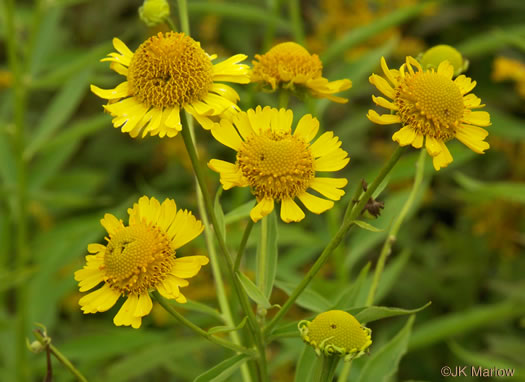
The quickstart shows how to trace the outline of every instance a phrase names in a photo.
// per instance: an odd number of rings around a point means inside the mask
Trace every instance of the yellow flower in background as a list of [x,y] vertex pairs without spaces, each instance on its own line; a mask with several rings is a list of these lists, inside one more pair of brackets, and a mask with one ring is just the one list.
[[86,314],[106,311],[113,307],[120,296],[127,298],[113,320],[116,326],[124,325],[136,328],[141,326],[142,317],[148,315],[152,308],[152,301],[148,291],[156,290],[167,299],[173,299],[183,304],[187,300],[178,288],[189,285],[187,279],[195,276],[203,265],[207,264],[209,260],[204,256],[175,257],[175,250],[197,237],[203,230],[203,224],[188,211],[177,209],[174,201],[168,198],[161,204],[154,198],[143,197],[128,210],[129,223],[126,227],[122,221],[107,213],[101,221],[108,234],[107,245],[97,244],[90,244],[87,249],[92,255],[85,256],[87,264],[82,269],[75,272],[75,280],[79,282],[80,291],[85,292],[103,283],[102,287],[82,297],[79,301],[82,311]]
[[142,6],[138,9],[140,19],[148,26],[152,27],[163,22],[166,18],[170,16],[170,10],[169,3],[165,0],[145,0]]
[[[316,137],[319,127],[319,122],[309,114],[301,117],[293,134],[291,128],[294,113],[290,110],[258,107],[245,112],[239,112],[233,119],[233,123],[223,119],[220,125],[213,128],[211,132],[218,141],[237,152],[235,163],[214,159],[209,162],[209,167],[220,174],[220,180],[225,190],[234,187],[249,187],[256,198],[257,204],[249,213],[254,223],[272,212],[275,200],[281,203],[281,218],[284,222],[301,221],[306,215],[293,199],[297,197],[307,209],[318,215],[333,207],[333,200],[339,200],[344,194],[343,187],[347,184],[347,180],[343,178],[316,177],[316,171],[329,172],[341,170],[350,160],[345,151],[340,148],[342,142],[331,132],[325,132],[315,142],[309,143]],[[309,187],[332,200],[327,200],[306,192]]]
[[504,57],[497,57],[494,61],[493,66],[492,79],[497,82],[508,80],[512,80],[516,82],[516,89],[519,95],[523,98],[525,98],[525,63],[517,60]]
[[214,123],[212,119],[229,110],[235,109],[239,96],[230,86],[217,82],[249,83],[249,67],[238,63],[247,57],[241,53],[217,64],[211,63],[217,56],[210,56],[201,48],[199,43],[182,33],[169,32],[150,37],[134,53],[120,40],[114,37],[113,44],[118,53],[110,53],[108,57],[100,61],[111,61],[110,67],[119,74],[126,76],[127,80],[121,83],[114,89],[104,90],[91,84],[91,89],[96,95],[110,101],[103,107],[114,117],[113,121],[114,127],[121,127],[122,131],[136,138],[142,130],[142,135],[155,135],[173,137],[182,129],[180,118],[181,109],[187,110],[205,129],[210,129]]
[[318,355],[335,356],[344,357],[344,361],[350,361],[363,355],[368,347],[372,344],[371,334],[371,330],[361,325],[353,315],[341,310],[333,310],[321,313],[311,322],[306,320],[300,321],[298,325],[302,337],[304,341],[313,347]]
[[416,148],[421,148],[424,142],[427,151],[433,159],[433,165],[436,170],[449,165],[453,159],[445,143],[455,137],[476,153],[483,154],[490,146],[484,140],[489,132],[478,126],[490,126],[490,116],[488,112],[471,110],[483,107],[480,99],[473,94],[467,94],[475,87],[476,82],[462,74],[452,81],[454,69],[446,60],[439,65],[437,70],[423,71],[419,63],[412,57],[408,57],[399,70],[389,69],[384,58],[380,59],[385,78],[373,73],[369,81],[394,102],[381,97],[372,96],[374,103],[390,110],[392,114],[379,115],[376,111],[370,109],[367,117],[373,122],[379,124],[389,124],[402,123],[403,127],[391,137],[402,146],[411,145]]
[[334,94],[349,89],[352,84],[350,80],[346,79],[329,82],[326,78],[322,77],[323,66],[317,54],[311,55],[305,48],[298,44],[293,42],[285,42],[275,46],[266,53],[262,55],[255,55],[256,60],[252,61],[253,65],[253,69],[251,81],[270,85],[273,91],[279,86],[288,87],[292,87],[298,85],[305,87],[313,95],[320,98],[326,98],[339,103],[347,103],[347,99],[332,95]]

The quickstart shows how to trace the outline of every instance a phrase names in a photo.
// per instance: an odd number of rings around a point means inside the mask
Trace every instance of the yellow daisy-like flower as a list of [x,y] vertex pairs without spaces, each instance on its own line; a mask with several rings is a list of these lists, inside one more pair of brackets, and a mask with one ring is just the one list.
[[373,73],[369,81],[394,102],[381,97],[372,96],[374,103],[391,110],[392,114],[381,115],[370,109],[367,116],[373,123],[386,124],[402,123],[403,127],[393,135],[392,139],[402,146],[411,145],[416,148],[421,148],[424,142],[428,153],[433,157],[433,165],[436,170],[449,165],[453,159],[445,143],[455,137],[476,153],[483,154],[490,146],[484,139],[489,133],[479,126],[487,126],[491,125],[489,112],[475,111],[471,109],[482,108],[481,100],[473,94],[468,94],[477,84],[463,74],[452,80],[454,69],[447,60],[440,63],[437,70],[424,71],[418,62],[409,56],[399,70],[389,69],[384,58],[380,61],[386,79]]
[[344,194],[343,187],[347,184],[347,180],[343,178],[316,177],[316,171],[339,171],[350,161],[345,151],[340,148],[342,142],[331,132],[326,132],[311,144],[319,129],[319,121],[308,114],[302,117],[293,133],[291,129],[294,113],[290,110],[258,107],[251,109],[246,112],[239,112],[233,119],[233,124],[227,120],[221,120],[220,126],[214,127],[211,131],[214,137],[223,144],[237,151],[235,164],[215,159],[209,162],[209,167],[220,174],[220,180],[225,190],[234,187],[250,187],[257,200],[257,204],[251,211],[250,215],[254,223],[272,212],[275,201],[280,201],[281,205],[280,215],[284,222],[300,221],[306,216],[294,200],[296,196],[307,209],[318,215],[333,207],[333,201],[324,199],[306,192],[309,187],[332,200],[339,200]]
[[321,313],[312,321],[303,320],[299,322],[298,327],[304,341],[313,347],[318,355],[337,356],[344,357],[345,362],[362,356],[372,343],[371,334],[371,330],[361,325],[353,315],[341,310],[333,310]]
[[204,256],[175,257],[175,250],[197,237],[203,230],[203,224],[187,210],[177,210],[175,202],[171,199],[167,199],[161,204],[154,198],[143,197],[128,210],[129,222],[128,226],[111,214],[106,214],[100,222],[108,232],[107,245],[97,244],[90,244],[87,249],[92,255],[85,256],[87,264],[82,269],[75,272],[75,278],[79,283],[80,292],[88,291],[103,282],[102,287],[82,297],[79,301],[82,310],[85,314],[108,311],[122,295],[127,298],[113,320],[115,326],[125,325],[140,328],[142,317],[149,314],[152,308],[152,302],[148,291],[157,290],[163,297],[183,303],[187,300],[178,288],[189,285],[187,279],[195,276],[203,265],[207,264],[209,260]]
[[240,98],[235,90],[220,82],[249,83],[249,66],[238,63],[244,60],[248,56],[239,54],[217,64],[211,63],[217,56],[210,56],[200,47],[200,43],[182,33],[169,32],[150,37],[133,53],[121,40],[114,38],[113,44],[118,53],[110,53],[108,57],[100,61],[111,61],[110,68],[120,74],[126,76],[127,80],[121,83],[115,89],[104,90],[91,84],[91,89],[96,95],[110,101],[104,107],[113,117],[114,126],[136,138],[142,130],[142,135],[155,135],[173,137],[181,130],[180,113],[181,109],[187,110],[205,129],[210,129],[213,124],[213,117],[218,117],[225,112],[237,108],[236,103]]
[[350,80],[346,79],[329,82],[326,78],[322,77],[323,65],[317,54],[311,55],[305,48],[298,44],[293,42],[285,42],[275,46],[265,54],[254,56],[259,61],[252,61],[253,67],[251,81],[270,85],[273,91],[281,84],[285,87],[291,87],[298,85],[305,87],[309,90],[312,95],[321,98],[326,98],[339,103],[347,103],[347,99],[332,95],[334,94],[349,89],[352,84]]

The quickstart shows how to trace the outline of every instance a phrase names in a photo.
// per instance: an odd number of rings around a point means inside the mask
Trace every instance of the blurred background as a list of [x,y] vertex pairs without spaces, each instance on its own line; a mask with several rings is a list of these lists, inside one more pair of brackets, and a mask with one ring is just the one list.
[[[492,148],[480,156],[457,142],[448,144],[455,161],[448,167],[436,173],[427,157],[423,187],[388,260],[375,304],[410,309],[433,303],[417,315],[403,360],[388,380],[442,380],[439,371],[442,366],[516,367],[516,381],[525,379],[525,280],[525,2],[521,0],[461,0],[428,3],[414,0],[189,1],[191,33],[207,52],[225,58],[237,53],[248,54],[248,62],[277,43],[292,40],[319,54],[324,64],[324,76],[330,80],[350,78],[354,86],[342,95],[350,99],[344,106],[319,99],[290,99],[295,121],[308,112],[321,120],[321,128],[335,131],[352,160],[338,175],[349,179],[345,197],[323,216],[308,214],[301,224],[279,224],[279,268],[271,303],[282,303],[337,229],[345,207],[362,178],[370,182],[397,145],[391,140],[395,127],[373,125],[366,117],[374,90],[367,77],[379,71],[379,58],[385,55],[390,67],[399,67],[407,55],[416,56],[437,43],[456,47],[470,63],[466,75],[478,82],[474,91],[491,115],[488,140]],[[114,309],[106,313],[84,316],[77,305],[80,295],[72,273],[83,266],[88,243],[102,242],[105,233],[98,220],[108,211],[127,221],[126,209],[142,195],[174,198],[179,206],[197,211],[193,174],[180,136],[173,139],[150,137],[135,140],[111,126],[111,118],[103,112],[101,100],[89,91],[89,83],[108,89],[122,80],[99,60],[112,50],[111,39],[118,36],[133,50],[150,35],[169,29],[165,24],[148,29],[138,17],[139,0],[68,0],[6,1],[0,10],[0,381],[43,380],[46,373],[45,353],[30,354],[23,339],[33,340],[34,323],[44,324],[53,342],[90,381],[189,381],[230,354],[176,324],[157,306],[139,330],[113,326]],[[364,306],[371,277],[357,277],[367,264],[374,267],[388,228],[406,200],[412,185],[418,151],[409,149],[389,177],[389,184],[378,199],[386,203],[380,218],[368,222],[385,230],[379,233],[354,229],[286,319],[295,322],[334,307],[346,309]],[[186,291],[191,303],[176,308],[205,329],[219,324],[216,315],[217,301],[210,267],[205,267]],[[296,364],[305,346],[298,335],[281,337],[268,348],[273,381],[293,381]],[[251,197],[247,188],[223,192],[221,199],[226,216],[228,243],[238,249]],[[212,158],[234,160],[234,152],[215,142],[207,131],[196,129],[202,163]],[[256,85],[238,85],[241,108],[279,104],[277,94],[261,92]],[[407,320],[402,317],[370,323],[374,342],[371,353],[397,334]],[[8,61],[8,3],[14,4],[14,34],[21,72],[19,83]],[[207,253],[203,236],[181,249],[180,255]],[[256,225],[246,253],[245,274],[252,268],[258,234]],[[75,380],[55,359],[52,371],[56,381]],[[357,376],[367,356],[353,362],[349,380]],[[208,170],[210,189],[218,190],[218,175]],[[20,167],[25,169],[24,198],[20,200]],[[18,117],[25,123],[23,140],[14,125]],[[20,243],[20,221],[26,229],[26,240]],[[178,26],[176,3],[170,2],[172,15]],[[22,221],[17,211],[25,211]]]

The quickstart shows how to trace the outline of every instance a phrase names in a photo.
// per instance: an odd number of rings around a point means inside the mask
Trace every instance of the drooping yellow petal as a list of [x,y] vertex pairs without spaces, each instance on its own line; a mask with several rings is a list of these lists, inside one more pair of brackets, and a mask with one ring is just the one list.
[[126,97],[130,95],[129,91],[128,82],[126,81],[118,85],[113,89],[102,89],[94,85],[90,85],[90,90],[95,94],[101,98],[106,99],[115,99],[122,98]]
[[416,136],[412,143],[412,146],[417,149],[420,149],[423,145],[424,137],[422,134],[418,133],[416,133]]
[[215,139],[226,146],[231,148],[238,152],[241,147],[242,141],[237,131],[231,122],[225,119],[220,120],[220,124],[211,129],[211,133]]
[[114,318],[113,321],[116,326],[131,326],[134,328],[139,328],[141,325],[141,316],[135,316],[135,312],[139,301],[138,295],[129,295],[127,299],[122,306]]
[[270,198],[262,198],[250,212],[250,216],[253,221],[256,222],[258,221],[272,212],[274,208],[274,200]]
[[426,148],[428,153],[433,157],[438,155],[442,150],[441,146],[438,141],[434,137],[428,136],[427,135],[425,142]]
[[369,82],[375,86],[376,86],[378,90],[391,99],[395,99],[395,94],[394,90],[388,82],[382,77],[378,75],[374,74],[372,74],[369,78]]
[[94,291],[84,296],[79,300],[79,304],[82,310],[86,314],[91,313],[102,312],[106,311],[113,307],[116,302],[120,296],[120,293],[111,288],[108,284],[104,284],[101,288]]
[[297,196],[308,210],[316,214],[320,214],[333,207],[334,202],[329,200],[323,199],[308,193],[304,192],[305,193],[298,194]]
[[398,142],[400,146],[404,146],[412,144],[413,142],[416,138],[417,134],[416,132],[411,126],[407,125],[399,130],[393,135],[392,139],[397,142]]
[[451,162],[452,164],[453,159],[449,151],[444,142],[441,141],[437,143],[439,144],[441,150],[439,154],[433,157],[433,165],[436,171],[438,171],[442,168],[447,167]]
[[483,134],[477,133],[469,133],[467,129],[459,129],[456,133],[456,138],[473,151],[479,154],[484,154],[484,151],[490,148],[490,145],[481,138]]
[[202,266],[208,264],[209,260],[207,256],[186,256],[184,257],[176,258],[172,269],[171,274],[177,277],[182,278],[189,278],[193,277],[198,273]]
[[399,107],[395,104],[389,101],[382,97],[377,97],[373,95],[372,96],[373,102],[377,105],[395,111],[399,109]]
[[347,183],[347,179],[343,178],[314,178],[310,185],[311,188],[320,193],[326,197],[333,200],[339,200],[346,193],[341,188],[345,187]]
[[280,215],[282,220],[286,223],[294,222],[298,222],[304,219],[305,215],[301,208],[290,198],[286,198],[281,201],[281,208]]
[[136,317],[141,317],[145,316],[149,314],[153,306],[151,298],[149,295],[150,294],[146,292],[144,293],[139,295],[139,296],[136,308],[133,314]]
[[84,267],[84,268],[75,272],[74,275],[76,281],[79,281],[79,288],[80,292],[84,292],[89,290],[93,288],[103,281],[105,276],[103,272],[102,272],[97,268],[88,267]]
[[126,44],[119,39],[115,37],[112,41],[114,48],[120,53],[125,56],[130,58],[133,57],[133,52],[128,48]]
[[220,175],[220,181],[223,186],[225,190],[229,189],[235,186],[239,187],[243,187],[247,186],[246,180],[243,178],[242,173],[238,167],[234,164],[220,160],[213,159],[208,163],[208,167],[214,171],[218,172]]
[[368,112],[367,117],[369,120],[377,124],[382,124],[384,125],[389,124],[400,123],[401,121],[399,115],[395,114],[386,114],[380,115],[375,111],[371,109]]
[[392,83],[394,87],[397,87],[398,86],[398,82],[394,74],[396,72],[392,72],[388,67],[385,59],[382,55],[381,60],[381,67],[384,73],[388,80]]

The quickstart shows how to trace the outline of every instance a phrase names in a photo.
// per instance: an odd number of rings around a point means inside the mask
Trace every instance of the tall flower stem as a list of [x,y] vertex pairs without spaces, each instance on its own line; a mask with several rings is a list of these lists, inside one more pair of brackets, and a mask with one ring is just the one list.
[[353,361],[346,361],[348,362],[344,362],[342,369],[338,377],[338,378],[337,382],[347,382],[348,377],[350,373],[352,362]]
[[266,355],[264,343],[261,332],[254,313],[251,307],[247,296],[237,276],[237,272],[234,271],[234,263],[225,242],[221,227],[218,223],[207,186],[204,174],[199,162],[194,142],[192,138],[188,123],[186,113],[181,113],[182,117],[183,127],[181,133],[197,179],[200,188],[202,192],[206,211],[211,220],[218,243],[223,256],[227,263],[227,268],[235,291],[237,295],[243,311],[248,318],[249,327],[252,334],[259,353],[259,374],[262,381],[266,381],[267,377]]
[[[15,127],[12,141],[16,157],[16,168],[17,172],[16,187],[16,193],[14,205],[14,213],[16,224],[16,256],[14,260],[15,269],[19,271],[29,264],[30,259],[27,244],[28,236],[26,174],[26,162],[24,158],[25,142],[25,127],[26,87],[23,82],[22,64],[17,54],[17,48],[18,44],[14,22],[14,0],[4,1],[7,37],[7,51],[9,67],[13,75],[14,81],[13,87],[14,95],[14,123]],[[16,289],[16,337],[15,354],[17,377],[19,381],[30,380],[30,369],[27,363],[27,350],[25,344],[27,321],[28,288],[25,282]]]
[[55,346],[50,343],[50,339],[44,335],[38,330],[35,330],[33,333],[37,339],[42,345],[46,345],[53,356],[61,363],[76,377],[78,381],[83,382],[87,382],[87,380],[65,355],[60,352]]
[[412,207],[415,199],[420,190],[423,179],[426,154],[426,150],[421,149],[418,160],[416,164],[416,172],[412,189],[408,198],[401,210],[397,218],[393,224],[381,250],[375,270],[371,286],[367,297],[366,306],[370,306],[373,304],[375,295],[387,258],[391,253],[392,245],[396,240],[398,232],[407,214]]
[[290,15],[292,26],[292,31],[296,42],[302,45],[304,44],[304,30],[302,20],[300,0],[289,0],[288,2]]
[[[265,216],[261,221],[259,248],[257,255],[257,273],[256,278],[257,286],[262,293],[263,292],[266,284],[267,274],[268,246],[268,232],[269,216]],[[258,309],[258,314],[261,319],[265,318],[260,314]]]
[[190,35],[190,31],[189,18],[188,13],[187,0],[177,0],[177,2],[179,10],[180,24],[182,32],[189,36]]
[[236,273],[239,269],[240,265],[246,246],[251,232],[254,225],[254,222],[250,219],[248,219],[248,222],[242,237],[241,241],[237,255],[235,259],[234,270]]
[[[305,276],[294,290],[278,312],[265,327],[263,331],[264,335],[268,336],[273,328],[292,306],[295,301],[304,290],[326,262],[329,257],[334,250],[341,242],[348,231],[360,215],[370,197],[386,176],[392,169],[399,159],[404,149],[398,146],[388,161],[383,167],[372,183],[364,193],[359,201],[345,218],[339,230],[331,240]],[[353,203],[351,199],[350,203]]]
[[153,291],[152,293],[154,297],[159,303],[167,312],[181,323],[199,335],[216,344],[234,351],[240,353],[249,354],[247,355],[256,356],[255,352],[252,350],[223,339],[219,337],[213,335],[204,330],[187,319],[173,308],[168,301],[161,296],[157,291]]
[[335,371],[340,360],[340,357],[336,356],[329,356],[322,354],[320,358],[320,363],[319,368],[317,372],[317,382],[332,382]]

